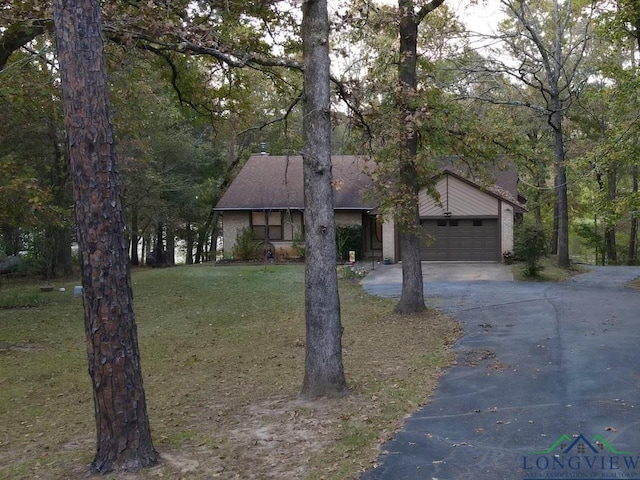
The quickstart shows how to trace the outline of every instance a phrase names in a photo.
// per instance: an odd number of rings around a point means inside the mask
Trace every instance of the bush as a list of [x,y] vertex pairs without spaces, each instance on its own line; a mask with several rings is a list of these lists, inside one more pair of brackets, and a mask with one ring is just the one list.
[[362,259],[363,253],[363,228],[361,225],[354,224],[346,226],[336,226],[336,242],[338,253],[338,261],[348,260],[349,251],[356,251],[356,259]]
[[544,230],[540,227],[533,224],[522,224],[517,227],[515,231],[515,237],[514,254],[517,259],[525,262],[525,267],[524,274],[528,277],[535,277],[542,271],[543,267],[540,261],[546,255],[547,245]]
[[251,228],[246,227],[238,232],[232,252],[235,259],[246,260],[256,258],[257,254],[257,249],[259,242]]
[[353,269],[349,266],[345,266],[338,269],[339,277],[345,280],[355,281],[364,278],[367,274],[367,270],[357,269]]
[[292,247],[293,249],[300,258],[305,258],[306,250],[305,236],[301,231],[297,231],[293,238]]

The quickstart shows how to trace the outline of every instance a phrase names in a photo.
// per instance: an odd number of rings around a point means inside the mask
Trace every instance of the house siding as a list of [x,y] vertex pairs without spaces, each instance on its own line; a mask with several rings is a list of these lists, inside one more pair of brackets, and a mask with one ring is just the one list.
[[355,212],[351,211],[335,211],[335,220],[336,226],[340,226],[342,227],[352,225],[362,225],[362,213],[358,211]]
[[[303,213],[298,210],[286,210],[282,212],[283,240],[270,240],[276,250],[276,256],[290,258],[294,258],[298,255],[293,248],[293,241],[298,233],[304,232],[303,217]],[[233,250],[238,233],[243,229],[251,226],[251,211],[242,210],[244,211],[225,211],[223,218],[223,253],[225,256],[233,254]],[[362,225],[362,213],[358,211],[339,211],[335,213],[336,226]]]
[[288,241],[293,241],[297,233],[302,234],[303,230],[303,221],[302,212],[295,210],[291,210],[283,212],[283,240]]
[[244,228],[249,227],[250,223],[250,212],[243,211],[237,212],[229,211],[224,213],[223,218],[223,253],[225,256],[232,255],[233,249],[238,233]]
[[[282,209],[282,240],[272,241],[278,257],[293,257],[297,255],[292,246],[296,234],[304,232],[303,203],[302,159],[293,162],[287,157],[265,159],[261,157],[245,164],[247,175],[236,179],[216,208],[223,213],[223,251],[226,256],[232,255],[234,244],[240,229],[250,226],[251,208],[279,209],[288,205],[291,209]],[[514,209],[518,213],[523,208],[513,197],[515,190],[502,182],[498,184],[502,190],[486,190],[459,177],[455,173],[445,170],[445,174],[439,177],[434,188],[440,196],[438,203],[423,189],[419,194],[419,215],[424,224],[433,219],[459,220],[464,227],[464,222],[479,220],[490,222],[495,226],[495,242],[492,250],[501,252],[513,250]],[[400,260],[399,241],[399,230],[391,218],[386,218],[381,227],[382,235],[368,216],[375,204],[358,203],[361,192],[367,191],[370,180],[360,171],[363,167],[355,164],[350,157],[335,157],[345,173],[335,183],[341,187],[336,191],[335,218],[337,226],[358,225],[365,224],[365,258],[389,258],[394,262]],[[290,179],[279,188],[272,189],[281,177]],[[265,185],[264,190],[256,188],[256,184]],[[266,200],[262,193],[271,191]],[[515,175],[512,183],[515,189]],[[259,192],[259,196],[249,194]]]
[[498,216],[500,211],[499,205],[500,201],[496,198],[457,178],[445,174],[436,184],[436,189],[440,196],[440,205],[432,198],[426,190],[422,190],[419,194],[420,218],[431,217],[439,217],[444,216],[445,212],[450,212],[451,216],[463,216],[467,217],[476,216]]

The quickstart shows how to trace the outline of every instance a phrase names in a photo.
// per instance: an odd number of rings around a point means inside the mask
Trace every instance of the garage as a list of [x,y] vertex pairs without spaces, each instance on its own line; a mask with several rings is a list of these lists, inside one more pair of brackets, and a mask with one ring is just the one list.
[[447,219],[436,219],[422,220],[421,225],[429,239],[421,249],[421,260],[426,261],[500,261],[499,242],[500,238],[497,218],[465,219],[445,218]]

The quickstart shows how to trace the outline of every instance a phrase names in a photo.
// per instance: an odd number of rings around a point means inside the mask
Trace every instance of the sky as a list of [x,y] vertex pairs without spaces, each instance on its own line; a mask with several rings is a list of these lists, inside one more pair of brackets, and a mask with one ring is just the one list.
[[[487,34],[493,33],[493,30],[503,15],[500,11],[500,0],[445,0],[444,3],[449,8],[456,13],[459,18],[466,24],[469,30],[480,33]],[[397,5],[397,0],[376,0],[381,3]]]
[[458,15],[470,31],[486,34],[493,34],[498,23],[505,16],[501,11],[499,0],[478,0],[473,6],[469,0],[445,0],[445,4]]

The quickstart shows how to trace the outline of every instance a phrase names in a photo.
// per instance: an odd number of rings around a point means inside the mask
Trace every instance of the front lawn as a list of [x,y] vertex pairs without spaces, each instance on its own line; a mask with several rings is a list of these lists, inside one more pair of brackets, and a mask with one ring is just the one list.
[[[341,400],[305,402],[296,399],[303,377],[305,337],[302,266],[218,266],[205,265],[133,272],[134,297],[146,391],[154,444],[163,457],[160,466],[132,475],[109,475],[105,478],[130,479],[183,478],[196,479],[222,478],[337,479],[355,478],[375,460],[378,443],[397,429],[404,416],[426,401],[442,370],[455,360],[449,347],[459,335],[458,323],[433,311],[406,319],[392,314],[394,301],[367,296],[356,283],[341,280],[344,362],[351,395]],[[42,293],[39,284],[6,285],[0,291],[0,479],[51,479],[84,478],[95,449],[93,404],[87,371],[81,299],[73,296],[73,283],[54,284],[54,291]]]

